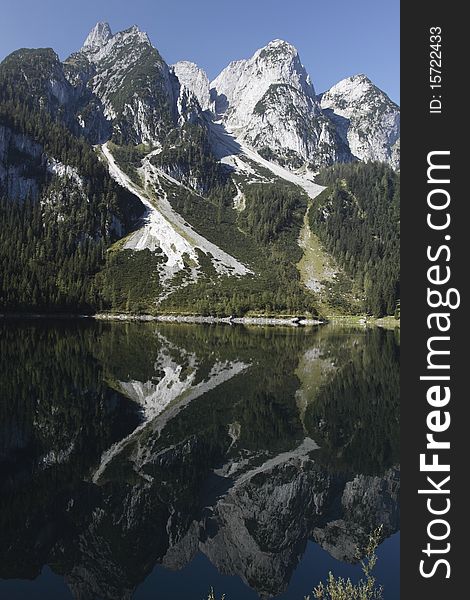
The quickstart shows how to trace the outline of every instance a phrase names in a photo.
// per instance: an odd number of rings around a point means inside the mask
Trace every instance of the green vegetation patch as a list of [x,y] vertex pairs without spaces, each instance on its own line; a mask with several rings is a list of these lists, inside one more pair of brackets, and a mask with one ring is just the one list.
[[102,271],[96,277],[96,285],[100,291],[100,298],[103,309],[111,309],[117,312],[143,313],[154,312],[157,300],[163,289],[160,282],[158,271],[165,259],[160,252],[152,252],[147,249],[142,251],[125,250],[108,252],[106,263]]
[[364,290],[365,299],[364,310],[377,317],[394,314],[400,296],[399,271],[400,231],[400,213],[399,209],[400,195],[399,175],[386,165],[381,163],[353,163],[333,166],[321,171],[317,178],[317,182],[328,187],[315,200],[309,213],[310,226],[312,230],[348,275],[353,278],[359,289]]
[[279,184],[257,184],[246,188],[246,208],[240,213],[232,208],[233,197],[222,197],[220,202],[211,201],[174,185],[168,197],[172,205],[194,228],[208,239],[252,269],[255,274],[241,277],[217,276],[209,259],[200,253],[201,274],[198,281],[182,287],[168,296],[160,305],[160,309],[175,312],[226,315],[259,314],[263,315],[286,314],[318,314],[315,298],[301,283],[296,266],[302,254],[297,241],[306,205],[306,197],[297,186]]

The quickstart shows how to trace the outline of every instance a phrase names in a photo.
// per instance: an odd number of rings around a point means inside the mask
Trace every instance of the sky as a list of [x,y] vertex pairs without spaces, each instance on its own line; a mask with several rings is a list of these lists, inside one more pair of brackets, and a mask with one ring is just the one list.
[[0,0],[0,60],[19,47],[53,47],[62,59],[80,48],[87,34],[97,21],[107,21],[114,33],[135,24],[148,33],[153,44],[169,64],[182,60],[192,60],[205,70],[212,80],[230,61],[250,57],[256,50],[276,38],[285,39],[296,47],[318,93],[324,91],[342,79],[362,72],[399,104],[399,0]]

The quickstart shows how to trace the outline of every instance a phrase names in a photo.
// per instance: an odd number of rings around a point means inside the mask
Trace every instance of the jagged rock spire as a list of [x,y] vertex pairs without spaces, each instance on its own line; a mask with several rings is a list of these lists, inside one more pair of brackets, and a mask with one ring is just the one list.
[[112,36],[112,32],[110,27],[107,22],[98,22],[90,32],[87,37],[85,41],[82,50],[96,50],[100,48],[107,43]]

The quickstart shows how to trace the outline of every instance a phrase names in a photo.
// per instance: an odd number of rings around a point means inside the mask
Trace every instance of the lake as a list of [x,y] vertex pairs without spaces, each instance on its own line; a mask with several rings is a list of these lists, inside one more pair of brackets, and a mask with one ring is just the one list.
[[301,600],[331,572],[357,580],[362,575],[358,561],[373,531],[382,526],[376,574],[386,600],[399,599],[399,333],[378,328],[349,328],[330,325],[313,328],[281,328],[210,325],[96,322],[92,320],[37,320],[0,320],[0,598],[7,600],[122,600],[205,600],[211,587],[228,600]]

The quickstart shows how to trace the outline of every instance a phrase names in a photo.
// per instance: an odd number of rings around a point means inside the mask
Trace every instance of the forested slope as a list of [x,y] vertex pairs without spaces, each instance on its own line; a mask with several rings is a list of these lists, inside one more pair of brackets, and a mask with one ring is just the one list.
[[311,227],[338,262],[365,290],[365,310],[377,316],[394,313],[400,294],[399,280],[400,232],[400,188],[399,175],[388,166],[382,163],[355,163],[337,165],[321,171],[316,181],[328,188],[318,197],[309,213]]

